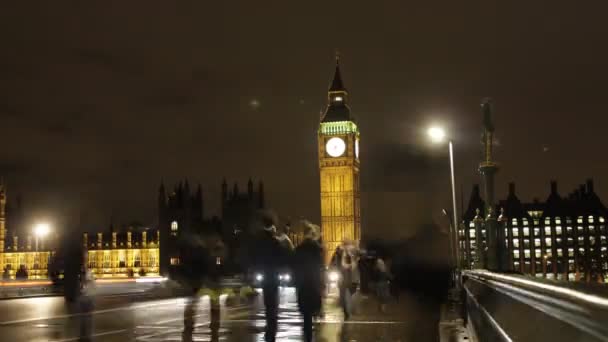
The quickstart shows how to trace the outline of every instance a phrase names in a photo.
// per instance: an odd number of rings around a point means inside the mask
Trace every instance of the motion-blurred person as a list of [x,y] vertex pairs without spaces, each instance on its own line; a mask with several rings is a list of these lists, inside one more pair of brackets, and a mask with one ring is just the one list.
[[79,303],[81,315],[80,328],[80,341],[90,341],[92,340],[91,336],[93,329],[92,313],[94,308],[96,289],[95,278],[93,272],[89,269],[86,266],[82,274],[83,278],[81,282],[81,293]]
[[392,276],[387,265],[382,257],[378,257],[376,260],[375,270],[376,272],[376,293],[379,304],[379,309],[382,313],[386,313],[386,306],[390,297],[390,281]]
[[299,309],[303,316],[304,322],[304,333],[305,341],[309,342],[313,341],[313,317],[317,315],[321,308],[321,302],[323,283],[322,277],[323,261],[323,250],[319,242],[319,230],[318,226],[306,222],[304,230],[304,239],[301,243],[295,250],[295,254],[293,260],[293,269],[297,294]]
[[339,287],[340,297],[340,301],[344,314],[344,319],[347,320],[351,317],[353,311],[352,298],[356,291],[359,285],[359,280],[358,259],[359,257],[357,248],[353,242],[347,239],[336,252],[335,258],[336,266],[340,274]]
[[288,250],[282,246],[281,242],[276,237],[276,215],[271,212],[267,211],[262,213],[261,218],[263,228],[256,242],[256,247],[254,255],[254,266],[263,272],[263,276],[262,285],[266,318],[265,341],[275,341],[277,328],[279,296],[278,297],[279,281],[279,274],[287,265],[287,260],[289,256]]
[[207,251],[201,239],[196,236],[189,236],[180,241],[180,255],[179,276],[180,282],[187,292],[189,296],[188,302],[184,309],[184,339],[192,335],[195,323],[194,317],[197,310],[200,299],[199,292],[203,283],[203,278],[207,272]]

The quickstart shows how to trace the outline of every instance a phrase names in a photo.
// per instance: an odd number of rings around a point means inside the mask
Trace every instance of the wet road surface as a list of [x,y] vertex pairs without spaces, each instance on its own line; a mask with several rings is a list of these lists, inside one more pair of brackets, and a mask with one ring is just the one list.
[[[192,335],[183,333],[183,315],[188,299],[180,298],[133,302],[128,296],[97,298],[93,313],[89,316],[69,311],[61,297],[32,298],[0,301],[0,335],[4,341],[78,341],[83,321],[91,326],[89,337],[96,341],[244,341],[263,341],[265,321],[261,296],[239,304],[222,302],[219,322],[211,322],[208,297],[203,297],[195,316],[195,329]],[[357,311],[349,321],[344,322],[335,296],[328,296],[324,304],[324,313],[315,324],[316,341],[436,341],[438,308],[432,301],[405,294],[397,300],[392,300],[387,313],[380,313],[372,297],[358,297]],[[302,321],[297,309],[295,291],[291,288],[283,288],[281,292],[277,341],[301,341]]]

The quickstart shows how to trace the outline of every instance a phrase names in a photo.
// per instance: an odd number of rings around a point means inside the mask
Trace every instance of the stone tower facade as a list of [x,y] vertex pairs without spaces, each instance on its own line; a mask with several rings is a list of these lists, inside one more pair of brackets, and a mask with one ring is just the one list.
[[359,150],[360,132],[348,105],[348,93],[342,82],[338,57],[336,59],[336,67],[334,77],[328,92],[328,105],[319,125],[318,136],[318,152],[320,175],[321,220],[322,239],[325,252],[325,261],[328,263],[335,249],[345,240],[352,240],[358,243],[361,236],[360,199],[359,173],[360,169]]

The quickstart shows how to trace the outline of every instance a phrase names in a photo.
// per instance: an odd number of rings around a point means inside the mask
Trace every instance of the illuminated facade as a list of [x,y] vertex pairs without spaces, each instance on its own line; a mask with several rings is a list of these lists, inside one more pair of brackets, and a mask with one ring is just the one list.
[[493,204],[493,178],[485,177],[483,166],[490,166],[491,176],[497,168],[491,158],[491,134],[488,140],[488,127],[493,128],[488,114],[484,113],[484,158],[480,167],[486,191],[486,200],[482,199],[479,186],[474,186],[469,202],[467,211],[463,215],[463,222],[459,230],[460,255],[464,268],[485,268],[503,271],[514,271],[541,277],[562,280],[604,281],[608,273],[608,250],[606,222],[608,211],[594,191],[593,181],[589,180],[565,198],[559,195],[556,182],[551,182],[550,193],[545,202],[522,203],[516,195],[514,183],[509,184],[508,199]]
[[328,104],[327,109],[320,122],[318,133],[318,149],[320,176],[321,217],[321,229],[323,245],[325,252],[325,261],[328,262],[337,246],[347,239],[359,242],[361,234],[359,171],[360,170],[359,151],[360,132],[347,104],[348,100],[348,93],[342,82],[338,59],[336,59],[336,67],[334,77],[328,92]]
[[2,270],[2,279],[14,279],[19,276],[20,270],[26,272],[26,276],[31,279],[40,279],[47,278],[48,274],[48,261],[53,252],[49,248],[50,244],[45,243],[44,239],[38,239],[28,235],[23,239],[19,239],[16,230],[13,230],[12,234],[8,234],[6,225],[7,219],[6,213],[7,205],[7,199],[4,185],[0,183],[0,270]]
[[89,269],[98,277],[126,277],[159,275],[160,259],[159,250],[160,252],[160,234],[158,230],[152,230],[116,232],[111,229],[111,232],[97,233],[91,237],[87,232],[83,236],[83,245],[87,251],[86,259],[85,261]]

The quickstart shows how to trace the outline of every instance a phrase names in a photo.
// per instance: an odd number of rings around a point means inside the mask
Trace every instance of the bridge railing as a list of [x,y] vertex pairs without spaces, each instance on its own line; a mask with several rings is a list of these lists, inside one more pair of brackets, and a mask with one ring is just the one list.
[[608,286],[587,286],[583,284],[564,283],[514,274],[495,273],[483,270],[463,271],[463,293],[467,314],[468,323],[474,332],[478,341],[608,341]]

